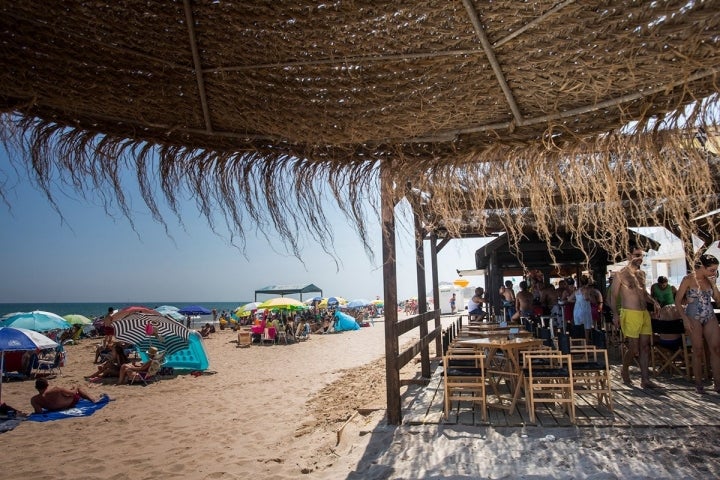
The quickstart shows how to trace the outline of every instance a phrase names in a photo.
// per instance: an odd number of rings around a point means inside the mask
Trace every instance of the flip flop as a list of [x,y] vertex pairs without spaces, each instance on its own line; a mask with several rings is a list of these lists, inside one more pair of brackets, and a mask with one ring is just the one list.
[[699,394],[705,394],[706,392],[704,386],[700,385],[696,385],[696,392]]
[[643,387],[641,388],[646,389],[657,389],[661,388],[659,385],[655,384],[652,382],[647,382],[640,385]]

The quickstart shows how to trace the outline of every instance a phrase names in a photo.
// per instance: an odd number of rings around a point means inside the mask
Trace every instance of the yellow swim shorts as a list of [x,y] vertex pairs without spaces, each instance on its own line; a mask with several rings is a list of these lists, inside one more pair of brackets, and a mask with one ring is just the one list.
[[635,310],[621,309],[620,316],[620,324],[622,332],[626,338],[639,338],[640,335],[652,335],[652,327],[650,313],[646,310],[639,311]]

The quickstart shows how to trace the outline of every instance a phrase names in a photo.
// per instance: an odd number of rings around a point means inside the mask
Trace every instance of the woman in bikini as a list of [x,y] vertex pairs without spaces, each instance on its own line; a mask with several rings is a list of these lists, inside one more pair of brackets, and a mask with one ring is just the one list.
[[694,271],[683,279],[675,297],[675,304],[683,320],[684,326],[691,338],[693,359],[693,371],[697,393],[705,393],[702,381],[702,361],[705,356],[703,339],[707,342],[710,352],[710,357],[715,391],[720,393],[720,328],[713,309],[712,300],[720,305],[720,293],[716,284],[717,269],[720,262],[714,255],[705,254],[700,256],[695,265]]

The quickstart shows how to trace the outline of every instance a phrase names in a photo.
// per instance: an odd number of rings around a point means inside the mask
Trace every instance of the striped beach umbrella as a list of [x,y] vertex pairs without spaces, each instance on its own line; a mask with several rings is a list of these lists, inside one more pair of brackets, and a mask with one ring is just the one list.
[[171,318],[157,314],[141,312],[133,312],[114,322],[115,334],[117,339],[136,345],[141,351],[153,346],[169,355],[182,350],[188,346],[189,331],[185,326]]

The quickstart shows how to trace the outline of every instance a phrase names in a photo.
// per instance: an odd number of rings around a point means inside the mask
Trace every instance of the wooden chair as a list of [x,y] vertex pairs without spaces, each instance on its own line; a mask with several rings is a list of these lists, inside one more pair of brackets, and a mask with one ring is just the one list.
[[482,420],[487,422],[487,410],[484,354],[464,355],[454,355],[450,354],[443,357],[444,393],[444,415],[447,420],[453,401],[462,402],[469,402],[480,406]]
[[562,353],[558,351],[528,351],[523,353],[523,363],[524,367],[526,403],[531,422],[536,423],[536,405],[542,403],[554,403],[563,406],[570,416],[571,422],[575,423],[575,409],[573,379],[573,371],[571,355]]
[[252,340],[251,331],[243,329],[238,332],[238,342],[237,347],[244,348],[250,347],[252,344]]
[[579,348],[574,349],[571,353],[572,361],[573,390],[575,395],[581,396],[586,395],[595,396],[597,401],[598,405],[603,404],[612,412],[613,408],[611,380],[607,349],[598,349],[593,346],[589,346],[583,349]]

